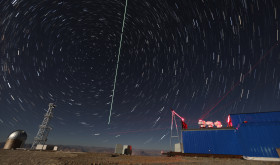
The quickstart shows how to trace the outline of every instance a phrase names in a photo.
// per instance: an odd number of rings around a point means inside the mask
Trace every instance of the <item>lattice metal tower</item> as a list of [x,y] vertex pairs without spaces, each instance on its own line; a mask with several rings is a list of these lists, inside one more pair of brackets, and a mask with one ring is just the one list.
[[34,137],[34,141],[32,145],[31,149],[35,149],[38,144],[46,145],[45,144],[47,140],[47,137],[49,133],[52,128],[49,125],[50,120],[53,116],[53,108],[55,108],[55,107],[54,103],[49,103],[49,107],[47,112],[44,116],[44,118],[42,123],[39,127],[39,130],[35,138]]

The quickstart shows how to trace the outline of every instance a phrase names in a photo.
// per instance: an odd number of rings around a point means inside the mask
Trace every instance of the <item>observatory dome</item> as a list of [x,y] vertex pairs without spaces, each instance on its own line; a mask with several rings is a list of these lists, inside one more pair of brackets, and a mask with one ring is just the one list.
[[27,135],[25,131],[21,130],[17,130],[15,131],[9,135],[8,139],[18,140],[25,141],[27,139]]
[[4,146],[4,149],[14,149],[23,147],[27,138],[27,133],[25,131],[21,130],[17,130],[13,132],[9,135],[9,136]]

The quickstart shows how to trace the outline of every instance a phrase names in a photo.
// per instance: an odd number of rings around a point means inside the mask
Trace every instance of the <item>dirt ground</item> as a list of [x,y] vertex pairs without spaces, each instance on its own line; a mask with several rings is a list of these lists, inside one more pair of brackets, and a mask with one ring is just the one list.
[[6,150],[0,149],[0,164],[3,165],[109,165],[107,164],[116,165],[153,165],[173,165],[194,164],[199,165],[203,164],[218,165],[267,165],[280,164],[280,162],[272,162],[250,161],[238,159],[218,158],[189,157],[177,157],[155,156],[127,156],[123,155],[114,157],[112,157],[112,154],[104,153],[97,153],[75,152],[67,152],[59,151],[55,152],[51,151],[45,151],[11,150]]

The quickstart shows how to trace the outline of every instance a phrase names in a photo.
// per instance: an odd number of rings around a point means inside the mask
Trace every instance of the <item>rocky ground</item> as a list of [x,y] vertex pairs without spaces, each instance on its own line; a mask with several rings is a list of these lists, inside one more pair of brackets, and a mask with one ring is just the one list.
[[70,152],[56,151],[58,152],[50,151],[39,151],[17,150],[4,150],[0,149],[0,164],[3,165],[97,165],[106,165],[110,164],[115,165],[119,165],[123,164],[130,165],[142,165],[147,164],[156,165],[172,165],[195,164],[226,165],[252,165],[265,165],[280,164],[280,162],[271,162],[251,161],[239,159],[217,158],[188,157],[184,157],[176,156],[178,157],[155,156],[127,156],[123,155],[119,156],[111,156],[114,154],[104,153],[99,153],[77,152]]

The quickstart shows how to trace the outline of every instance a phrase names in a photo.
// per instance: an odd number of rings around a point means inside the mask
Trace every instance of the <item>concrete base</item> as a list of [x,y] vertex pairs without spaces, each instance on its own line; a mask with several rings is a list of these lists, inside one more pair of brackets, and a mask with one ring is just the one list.
[[277,148],[276,150],[278,154],[278,155],[280,159],[280,148]]
[[5,144],[3,149],[12,149],[21,148],[23,144],[23,142],[19,140],[9,139],[8,139]]

